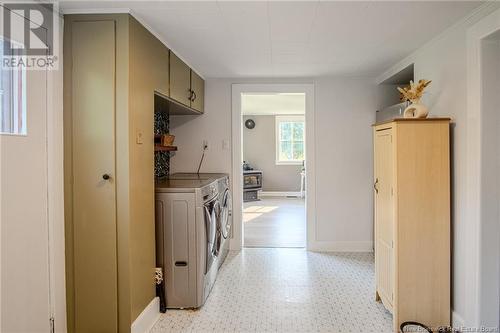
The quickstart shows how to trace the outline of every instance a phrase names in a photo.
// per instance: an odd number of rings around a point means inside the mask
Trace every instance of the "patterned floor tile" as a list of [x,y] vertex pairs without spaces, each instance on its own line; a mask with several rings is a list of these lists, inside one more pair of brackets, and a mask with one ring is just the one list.
[[167,310],[153,328],[150,333],[177,332],[306,332],[356,333],[371,332],[378,333],[391,332],[392,317],[381,304],[374,301],[374,272],[373,253],[322,253],[308,252],[302,249],[268,248],[247,248],[239,252],[230,252],[223,266],[211,294],[202,308],[198,310]]

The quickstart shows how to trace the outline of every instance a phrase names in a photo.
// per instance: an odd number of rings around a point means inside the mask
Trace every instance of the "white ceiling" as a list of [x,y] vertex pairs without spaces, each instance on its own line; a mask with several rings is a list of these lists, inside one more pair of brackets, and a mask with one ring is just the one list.
[[62,12],[108,11],[130,9],[134,15],[151,27],[169,47],[205,77],[309,77],[327,75],[344,75],[348,76],[377,75],[465,16],[482,3],[477,1],[310,1],[84,1],[61,1]]
[[305,93],[246,93],[241,95],[242,111],[242,115],[301,115],[305,114]]

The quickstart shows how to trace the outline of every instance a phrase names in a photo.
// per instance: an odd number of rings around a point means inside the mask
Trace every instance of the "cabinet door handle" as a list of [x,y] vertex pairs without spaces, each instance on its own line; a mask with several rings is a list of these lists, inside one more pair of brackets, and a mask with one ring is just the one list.
[[103,180],[109,180],[111,178],[109,174],[103,174],[102,176]]
[[378,187],[378,183],[379,181],[377,177],[376,180],[373,186],[375,191],[376,191],[377,195],[379,191]]
[[193,95],[192,101],[195,101],[197,97],[196,93],[194,92],[196,91],[192,91]]

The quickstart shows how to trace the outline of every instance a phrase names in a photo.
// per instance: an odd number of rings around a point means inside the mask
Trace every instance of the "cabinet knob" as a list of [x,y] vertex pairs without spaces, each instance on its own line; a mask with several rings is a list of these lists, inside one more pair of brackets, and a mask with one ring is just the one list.
[[109,180],[111,178],[109,174],[103,174],[102,177],[104,180]]

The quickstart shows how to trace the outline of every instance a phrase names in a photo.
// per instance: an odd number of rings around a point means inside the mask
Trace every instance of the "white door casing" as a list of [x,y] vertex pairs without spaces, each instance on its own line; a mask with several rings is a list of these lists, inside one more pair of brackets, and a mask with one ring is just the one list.
[[307,235],[306,240],[306,248],[311,249],[315,247],[316,238],[315,175],[315,157],[314,104],[315,97],[314,90],[314,84],[310,83],[302,84],[232,84],[232,182],[233,204],[233,237],[230,243],[230,250],[240,250],[243,245],[243,230],[242,207],[243,203],[242,148],[242,128],[241,93],[306,93],[306,163],[306,231]]
[[[467,184],[467,210],[468,230],[467,234],[468,254],[465,259],[467,267],[466,283],[467,287],[466,292],[467,305],[465,321],[465,325],[473,327],[488,326],[498,326],[498,299],[491,299],[491,295],[498,295],[500,287],[498,267],[494,271],[495,277],[491,277],[491,259],[499,256],[500,239],[496,237],[493,241],[488,240],[492,233],[500,234],[500,221],[488,219],[489,211],[485,210],[485,204],[489,200],[495,200],[499,202],[499,191],[493,194],[484,183],[494,179],[485,179],[488,175],[488,164],[500,159],[499,152],[490,152],[485,138],[490,137],[492,129],[491,124],[484,125],[488,122],[495,122],[490,113],[485,108],[491,95],[484,86],[489,78],[485,74],[485,70],[495,70],[494,68],[486,69],[492,63],[486,64],[484,43],[487,38],[500,30],[500,10],[496,10],[468,29],[467,37],[467,163],[466,170]],[[496,318],[490,318],[492,301],[497,308],[493,311]],[[498,127],[492,131],[499,132]],[[497,198],[490,197],[496,194]]]

